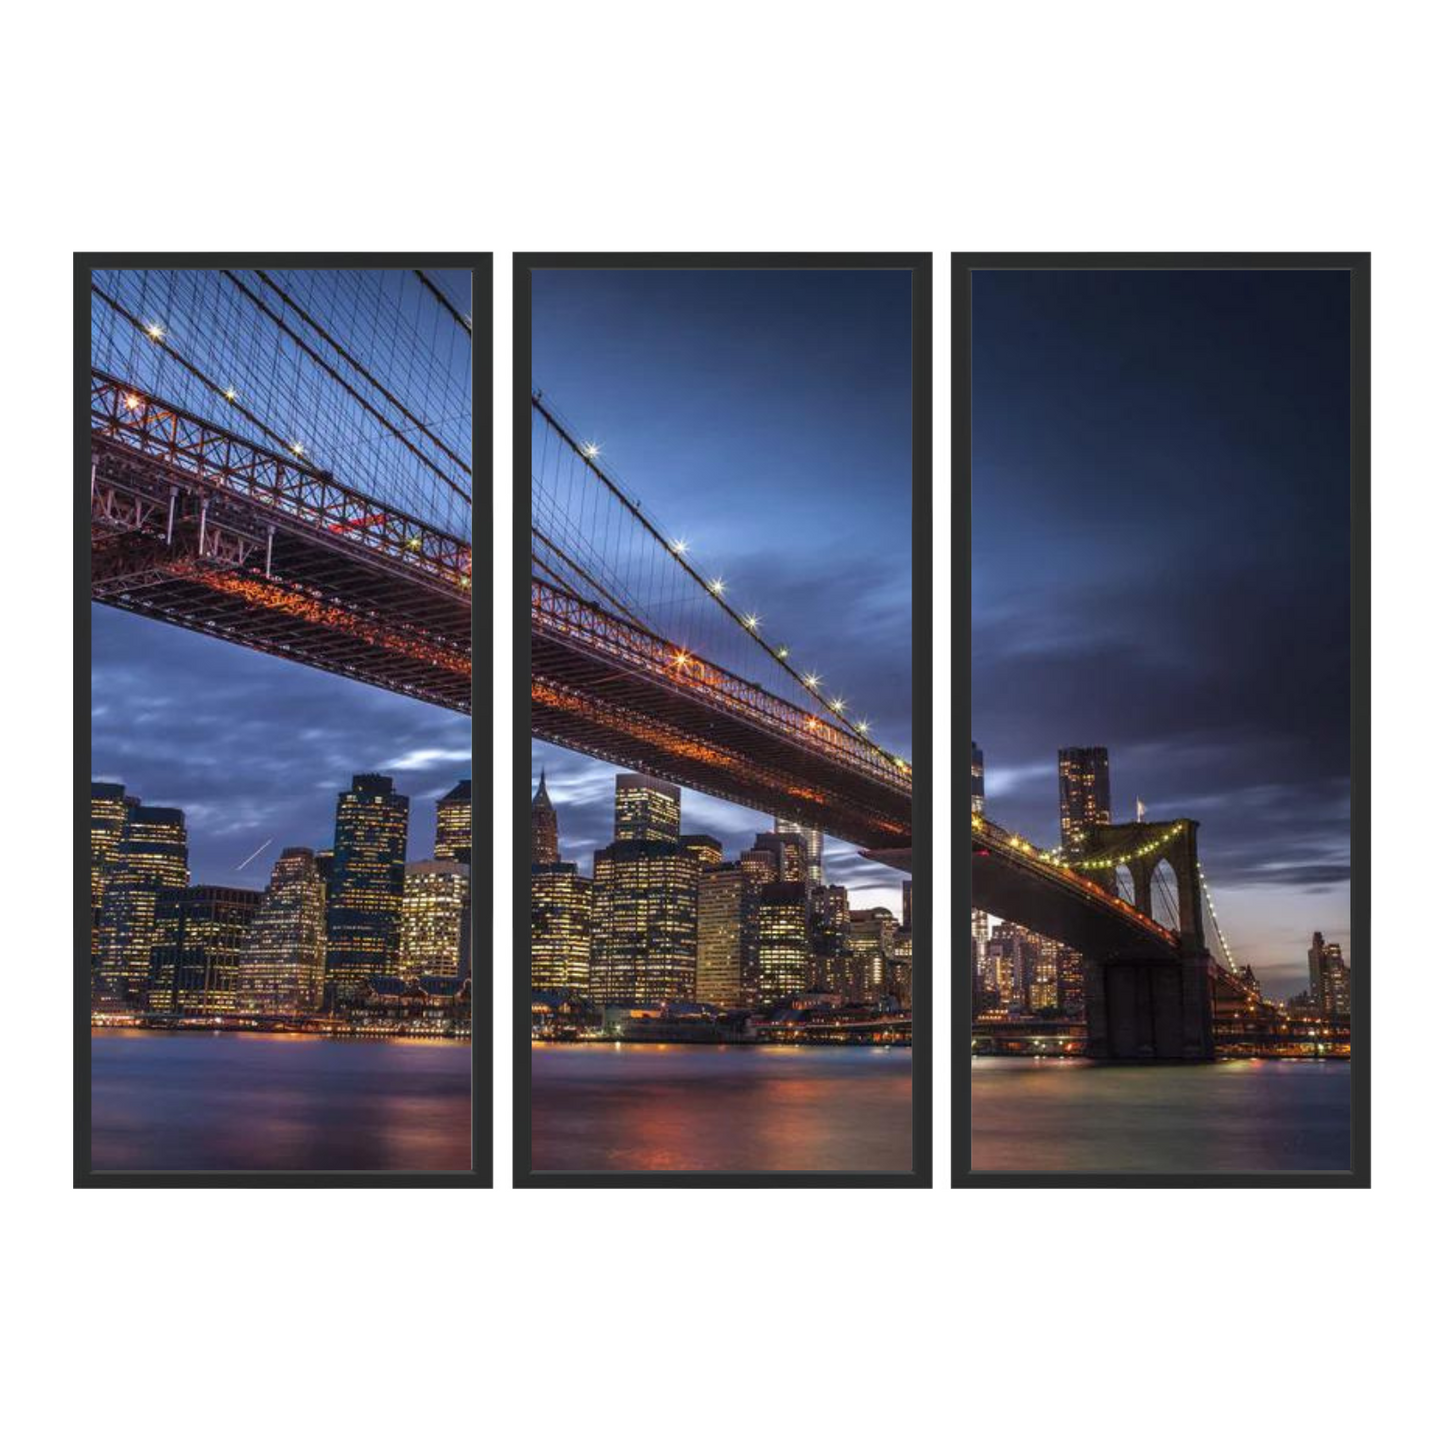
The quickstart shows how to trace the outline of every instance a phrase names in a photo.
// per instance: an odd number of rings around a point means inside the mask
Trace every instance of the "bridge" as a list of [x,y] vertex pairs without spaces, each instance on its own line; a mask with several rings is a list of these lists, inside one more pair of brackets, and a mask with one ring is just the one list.
[[[1215,996],[1222,991],[1233,999],[1253,988],[1247,976],[1236,969],[1210,900],[1198,856],[1198,823],[1188,819],[1094,827],[1076,852],[1044,851],[979,814],[972,818],[971,874],[973,906],[1067,945],[1085,958],[1086,1052],[1090,1057],[1121,1060],[1205,1060],[1214,1056],[1213,1021]],[[1177,884],[1177,898],[1167,897],[1161,866],[1167,864]],[[1211,952],[1211,933],[1227,963],[1222,967]],[[1173,918],[1160,921],[1166,899]]]
[[828,698],[819,677],[795,668],[790,647],[765,629],[759,617],[733,606],[724,579],[699,571],[687,542],[667,530],[602,464],[597,446],[579,439],[541,392],[532,399],[531,699],[533,736],[628,769],[634,769],[764,813],[785,816],[859,846],[867,855],[905,870],[911,868],[912,779],[909,761],[884,747],[842,698]]
[[455,278],[420,271],[288,272],[209,271],[97,271],[92,278],[90,506],[92,596],[95,601],[464,713],[471,711],[471,332]]

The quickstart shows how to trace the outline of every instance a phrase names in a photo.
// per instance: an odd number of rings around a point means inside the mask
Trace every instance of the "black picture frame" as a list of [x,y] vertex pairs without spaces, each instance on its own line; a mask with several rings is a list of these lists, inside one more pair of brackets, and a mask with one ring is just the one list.
[[[492,453],[492,257],[490,253],[87,252],[74,254],[73,291],[74,361],[73,380],[75,523],[74,706],[75,825],[74,844],[75,930],[73,1072],[74,1185],[78,1188],[345,1188],[490,1187],[492,1182],[493,1120],[490,976],[474,994],[471,1054],[472,1100],[472,1163],[470,1169],[453,1171],[375,1170],[94,1170],[90,1162],[91,1125],[89,836],[91,608],[88,486],[90,437],[90,277],[98,269],[214,269],[222,267],[288,269],[464,269],[473,272],[473,332],[481,331],[483,346],[473,377],[473,455],[483,460],[478,473],[488,478]],[[492,618],[489,588],[473,588],[472,730],[474,826],[479,804],[483,830],[490,819]],[[472,959],[488,958],[492,887],[490,872],[473,873]],[[490,558],[493,530],[489,488],[473,511],[473,553]]]
[[[515,1187],[700,1188],[930,1187],[932,1182],[932,835],[931,558],[932,395],[932,254],[926,253],[529,253],[513,257],[514,712],[513,889],[513,1183]],[[894,1173],[783,1171],[532,1171],[531,1162],[530,874],[523,862],[530,857],[530,531],[531,279],[533,271],[554,269],[739,270],[907,270],[912,273],[913,359],[912,461],[914,824],[914,878],[924,882],[913,898],[913,969],[912,1170]]]
[[[953,556],[971,561],[972,429],[971,279],[974,272],[1005,270],[1344,270],[1350,273],[1350,518],[1351,918],[1351,1165],[1341,1171],[1180,1172],[1167,1173],[976,1171],[971,1167],[971,972],[964,963],[955,967],[952,1001],[951,1170],[953,1188],[1219,1188],[1368,1187],[1370,1182],[1370,993],[1369,936],[1371,895],[1370,818],[1370,253],[966,253],[951,256]],[[955,733],[961,747],[963,721],[971,718],[971,666],[963,649],[971,649],[971,593],[966,587],[954,601],[955,696],[964,702],[955,712]],[[953,916],[965,920],[971,916],[971,869],[961,869],[964,895]],[[955,818],[970,814],[970,797],[961,781],[951,790]],[[955,939],[955,952],[964,957],[964,943]]]

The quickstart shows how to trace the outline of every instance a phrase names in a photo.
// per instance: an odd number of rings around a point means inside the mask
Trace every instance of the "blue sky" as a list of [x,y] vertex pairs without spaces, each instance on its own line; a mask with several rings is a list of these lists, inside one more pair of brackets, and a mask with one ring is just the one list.
[[[690,555],[707,575],[725,575],[731,596],[759,613],[786,638],[797,662],[815,670],[870,718],[876,738],[911,756],[911,276],[905,272],[793,271],[543,271],[533,276],[533,382],[586,438],[601,444],[607,469],[692,548]],[[560,815],[563,851],[590,872],[592,850],[610,841],[613,767],[534,741],[532,783],[543,766]],[[858,890],[858,906],[899,906],[901,874],[864,863],[851,845],[829,841],[829,878]],[[684,829],[715,834],[733,854],[771,821],[764,816],[687,791]]]
[[1232,945],[1276,993],[1301,987],[1313,929],[1349,947],[1348,506],[1348,275],[1341,272],[989,272],[973,278],[972,734],[984,751],[990,814],[1049,845],[1058,841],[1056,752],[1061,745],[1108,745],[1116,817],[1142,798],[1153,817],[1191,816],[1201,821],[1200,853]]

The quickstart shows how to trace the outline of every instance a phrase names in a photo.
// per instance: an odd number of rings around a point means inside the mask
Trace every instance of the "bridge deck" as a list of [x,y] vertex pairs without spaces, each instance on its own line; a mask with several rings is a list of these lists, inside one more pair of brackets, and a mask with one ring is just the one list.
[[537,737],[764,812],[780,813],[866,848],[907,848],[912,838],[912,783],[908,769],[826,723],[701,660],[678,652],[651,633],[534,579],[532,589],[532,732]]
[[97,373],[92,382],[92,595],[95,600],[463,712],[470,712],[471,654],[470,546],[277,453],[272,453]]

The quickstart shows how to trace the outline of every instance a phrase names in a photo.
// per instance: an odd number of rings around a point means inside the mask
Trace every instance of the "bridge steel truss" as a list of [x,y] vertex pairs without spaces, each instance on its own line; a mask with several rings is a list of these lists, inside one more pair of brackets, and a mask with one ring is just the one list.
[[534,575],[531,592],[532,733],[541,739],[760,811],[785,815],[868,849],[907,850],[913,837],[911,769],[828,723],[650,632]]
[[343,484],[297,457],[274,452],[101,372],[91,373],[91,567],[93,600],[469,714],[471,682],[471,545]]

